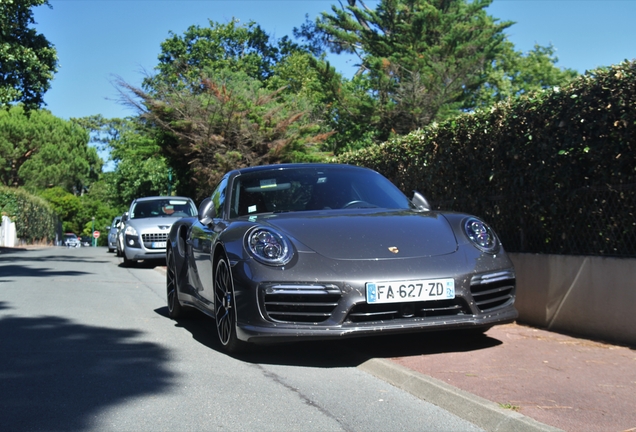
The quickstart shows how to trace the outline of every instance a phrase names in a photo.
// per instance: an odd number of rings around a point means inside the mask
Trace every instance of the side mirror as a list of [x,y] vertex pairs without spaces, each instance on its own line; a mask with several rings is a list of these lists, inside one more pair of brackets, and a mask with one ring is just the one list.
[[213,201],[209,198],[205,198],[200,204],[198,210],[198,218],[201,224],[208,225],[212,222],[216,215],[215,213],[215,209]]
[[418,209],[424,211],[429,211],[431,210],[431,206],[423,195],[416,191],[413,191],[414,193],[413,197],[411,201],[414,206]]
[[126,212],[122,215],[121,222],[119,223],[123,223],[127,221],[129,217],[129,213],[127,212]]

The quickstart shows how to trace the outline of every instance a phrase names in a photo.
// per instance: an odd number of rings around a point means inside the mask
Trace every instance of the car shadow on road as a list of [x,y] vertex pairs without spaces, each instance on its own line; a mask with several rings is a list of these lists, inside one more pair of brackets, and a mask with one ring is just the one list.
[[[57,316],[22,317],[14,315],[5,315],[0,318],[0,371],[2,387],[0,394],[0,422],[3,430],[12,431],[56,430],[91,430],[95,416],[132,398],[157,395],[167,391],[173,384],[174,374],[168,370],[169,353],[167,349],[157,344],[136,339],[142,334],[137,330],[88,326]],[[8,304],[0,301],[0,310],[11,312]]]
[[[417,356],[453,352],[463,352],[487,349],[501,344],[502,341],[480,333],[453,331],[442,331],[380,336],[371,336],[330,340],[301,341],[297,342],[266,345],[253,345],[248,352],[234,355],[234,358],[251,363],[317,367],[355,367],[372,358],[388,358]],[[217,338],[214,319],[196,311],[190,311],[186,318],[176,320],[175,325],[189,331],[195,340],[208,348],[223,352],[222,347]],[[155,309],[155,312],[169,320],[167,307]]]
[[138,261],[130,264],[125,264],[120,257],[121,262],[117,265],[122,268],[139,268],[154,269],[158,267],[165,267],[166,265],[165,259],[147,260]]

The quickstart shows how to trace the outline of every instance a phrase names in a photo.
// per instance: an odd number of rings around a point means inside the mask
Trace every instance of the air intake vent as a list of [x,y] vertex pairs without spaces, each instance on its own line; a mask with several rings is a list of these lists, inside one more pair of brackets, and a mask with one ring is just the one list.
[[355,305],[348,315],[347,322],[358,323],[362,322],[383,321],[405,318],[448,317],[460,315],[470,315],[470,311],[464,301],[459,298],[455,299],[406,303],[378,304],[369,304],[363,303]]
[[483,312],[489,311],[506,305],[514,299],[516,281],[514,272],[509,271],[490,274],[474,276],[471,281],[471,293],[477,307]]
[[264,286],[261,290],[261,303],[266,314],[272,321],[296,323],[318,323],[323,322],[330,318],[341,297],[341,290],[335,285],[296,285],[280,284]]

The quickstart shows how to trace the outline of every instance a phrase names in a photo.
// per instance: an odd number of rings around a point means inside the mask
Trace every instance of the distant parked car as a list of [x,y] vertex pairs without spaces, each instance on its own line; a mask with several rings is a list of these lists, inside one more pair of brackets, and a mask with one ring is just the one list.
[[80,237],[81,245],[86,247],[90,247],[92,243],[92,238],[88,236],[82,236]]
[[67,247],[74,247],[78,248],[81,247],[81,243],[79,238],[78,238],[76,234],[72,233],[65,233],[64,235],[64,239],[63,244]]
[[113,220],[110,226],[108,236],[108,252],[114,252],[117,248],[117,235],[120,222],[121,222],[122,216],[116,216]]
[[156,196],[134,199],[128,212],[124,213],[120,225],[117,248],[119,256],[123,257],[124,266],[134,265],[138,260],[150,260],[165,259],[168,234],[173,223],[183,217],[192,217],[198,214],[197,209],[193,201],[188,197]]

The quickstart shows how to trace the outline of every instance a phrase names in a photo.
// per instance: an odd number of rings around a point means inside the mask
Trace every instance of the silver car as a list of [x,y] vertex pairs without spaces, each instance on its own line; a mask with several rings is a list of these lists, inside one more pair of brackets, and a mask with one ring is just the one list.
[[155,196],[135,199],[131,204],[128,212],[124,213],[121,220],[118,236],[117,248],[118,256],[122,256],[124,265],[131,266],[140,260],[165,259],[167,238],[171,227],[173,223],[183,217],[197,216],[197,209],[193,201],[188,197]]
[[73,247],[77,248],[81,247],[81,243],[79,238],[78,238],[76,234],[72,233],[65,233],[64,236],[63,244],[68,248]]
[[108,238],[108,252],[114,252],[117,248],[117,235],[120,222],[122,218],[121,216],[116,216],[113,220],[109,229]]

